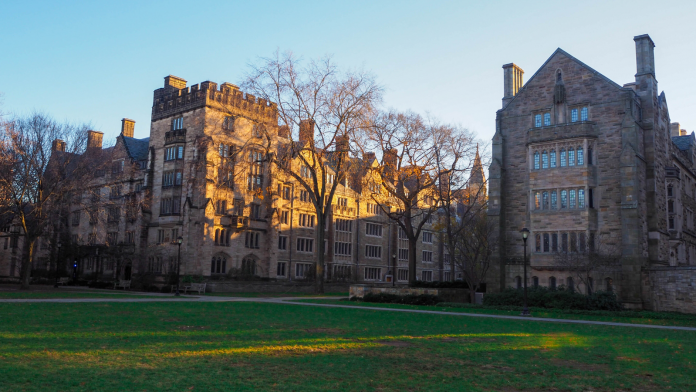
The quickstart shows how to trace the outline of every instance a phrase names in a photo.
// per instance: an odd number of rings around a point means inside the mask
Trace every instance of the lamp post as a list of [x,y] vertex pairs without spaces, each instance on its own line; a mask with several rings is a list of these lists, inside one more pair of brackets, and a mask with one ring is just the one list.
[[523,228],[520,232],[521,232],[523,238],[524,248],[523,264],[524,276],[524,282],[523,309],[521,315],[524,316],[532,316],[528,308],[527,297],[527,240],[530,232],[527,228]]
[[392,282],[392,286],[395,287],[395,283],[397,276],[397,267],[396,258],[396,254],[394,254],[392,255],[393,263],[393,271]]
[[175,296],[180,296],[179,289],[180,264],[181,249],[181,245],[184,239],[180,236],[176,239],[176,243],[178,247],[177,269],[176,284],[176,291]]
[[59,285],[58,282],[59,277],[58,276],[59,263],[60,255],[60,250],[62,245],[59,241],[56,245],[57,249],[56,261],[55,266],[55,273],[54,271],[55,279],[54,288],[58,288]]

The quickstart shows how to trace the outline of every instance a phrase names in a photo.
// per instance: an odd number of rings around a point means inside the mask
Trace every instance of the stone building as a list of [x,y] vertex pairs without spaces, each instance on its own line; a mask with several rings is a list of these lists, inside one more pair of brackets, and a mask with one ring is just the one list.
[[[164,78],[164,86],[154,91],[149,138],[133,139],[134,121],[125,119],[114,147],[102,148],[102,133],[90,132],[85,159],[99,150],[102,164],[95,169],[94,178],[67,208],[69,216],[61,257],[74,261],[76,275],[94,278],[124,278],[147,276],[153,283],[164,283],[176,267],[179,249],[176,240],[181,237],[181,273],[222,279],[247,275],[282,280],[310,279],[316,257],[315,230],[319,230],[313,207],[301,186],[291,177],[273,170],[262,152],[282,153],[290,143],[299,143],[313,135],[311,126],[302,130],[299,141],[291,142],[288,127],[279,127],[275,104],[242,92],[234,84],[205,82],[191,86],[183,79],[171,75]],[[338,185],[326,231],[326,279],[332,281],[384,282],[396,275],[396,281],[406,283],[408,275],[408,247],[405,238],[372,201],[369,190],[361,191],[365,170]],[[418,243],[417,277],[426,281],[451,279],[450,265],[445,262],[433,215]],[[48,262],[37,263],[38,268],[50,268],[58,239],[55,235],[36,256]],[[372,153],[363,158],[350,158],[354,165],[380,165]],[[295,158],[292,165],[301,172],[300,160]]]
[[[500,241],[491,289],[521,285],[523,252],[522,227],[530,229],[528,284],[546,286],[575,286],[582,290],[613,290],[627,307],[666,310],[696,311],[692,300],[696,279],[694,213],[696,167],[694,163],[694,136],[680,129],[679,124],[671,123],[665,94],[658,92],[654,56],[654,43],[648,35],[634,36],[637,64],[636,80],[620,86],[559,48],[550,57],[527,82],[523,83],[523,70],[515,64],[504,64],[504,87],[503,108],[496,113],[496,132],[492,141],[492,163],[489,170],[489,217],[498,225]],[[559,256],[599,248],[620,257],[620,266],[593,276],[585,285],[573,280],[573,274],[558,263]]]

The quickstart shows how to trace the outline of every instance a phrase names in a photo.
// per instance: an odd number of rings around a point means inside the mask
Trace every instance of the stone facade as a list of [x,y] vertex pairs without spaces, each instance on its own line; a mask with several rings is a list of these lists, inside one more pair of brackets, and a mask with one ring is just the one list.
[[504,65],[504,89],[503,108],[497,112],[496,131],[493,141],[493,158],[489,174],[489,216],[497,226],[501,244],[493,272],[495,277],[488,287],[495,290],[517,284],[522,276],[523,242],[520,230],[525,227],[530,230],[528,283],[549,286],[569,284],[573,274],[558,265],[557,254],[600,245],[621,256],[621,267],[592,278],[595,290],[614,290],[627,307],[649,308],[647,286],[642,283],[642,273],[651,267],[694,264],[694,159],[694,137],[670,122],[665,93],[658,94],[654,63],[654,44],[648,35],[634,37],[638,67],[634,82],[620,86],[559,48],[526,83],[522,83],[523,70],[515,64]]

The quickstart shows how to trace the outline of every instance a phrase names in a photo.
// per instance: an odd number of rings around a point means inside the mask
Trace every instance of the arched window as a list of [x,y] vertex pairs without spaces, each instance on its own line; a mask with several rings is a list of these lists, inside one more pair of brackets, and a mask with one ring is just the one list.
[[574,166],[575,164],[575,150],[574,152],[573,148],[569,148],[568,151],[568,166]]
[[241,271],[243,275],[250,275],[252,276],[256,274],[256,264],[254,259],[250,257],[249,257],[242,259],[242,271]]
[[535,276],[533,277],[532,278],[532,285],[534,288],[538,288],[539,286],[539,278]]
[[218,257],[213,257],[211,261],[211,274],[222,274],[226,273],[226,258],[223,256],[216,256]]
[[542,167],[543,169],[547,169],[549,168],[549,164],[547,151],[544,150],[542,153]]
[[605,279],[606,291],[609,292],[613,292],[613,279],[608,277]]
[[214,240],[215,245],[218,245],[219,243],[220,233],[220,229],[216,229],[215,231],[215,235]]
[[517,276],[515,277],[516,287],[518,290],[522,288],[522,278],[519,276]]
[[549,195],[548,191],[544,191],[543,193],[542,191],[542,209],[548,209],[549,207]]
[[565,149],[561,149],[560,152],[560,165],[561,167],[565,167],[567,166],[566,153]]
[[539,152],[535,152],[534,155],[534,169],[537,170],[540,168],[540,157]]
[[577,165],[580,166],[584,165],[584,156],[583,149],[582,147],[578,147],[577,150]]
[[556,278],[552,276],[552,277],[549,278],[549,288],[553,290],[554,290],[558,287],[557,286]]
[[567,289],[572,292],[576,291],[575,290],[574,283],[574,281],[572,277],[568,277],[566,280]]
[[556,166],[556,152],[555,150],[551,150],[550,153],[550,166],[551,168],[555,168]]
[[567,202],[567,191],[565,190],[561,190],[561,208],[566,208],[568,207]]

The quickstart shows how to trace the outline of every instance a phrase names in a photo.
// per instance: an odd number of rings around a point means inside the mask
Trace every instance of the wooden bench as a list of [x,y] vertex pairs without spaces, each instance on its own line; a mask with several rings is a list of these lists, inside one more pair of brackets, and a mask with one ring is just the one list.
[[187,290],[198,291],[199,294],[205,293],[206,283],[191,283],[189,284],[184,286],[184,291],[186,295],[187,291]]
[[57,284],[60,285],[64,285],[68,283],[69,283],[70,279],[69,277],[62,277],[58,279]]
[[128,289],[130,289],[131,281],[132,280],[118,280],[118,281],[114,283],[114,289],[121,287],[122,288],[125,290]]

